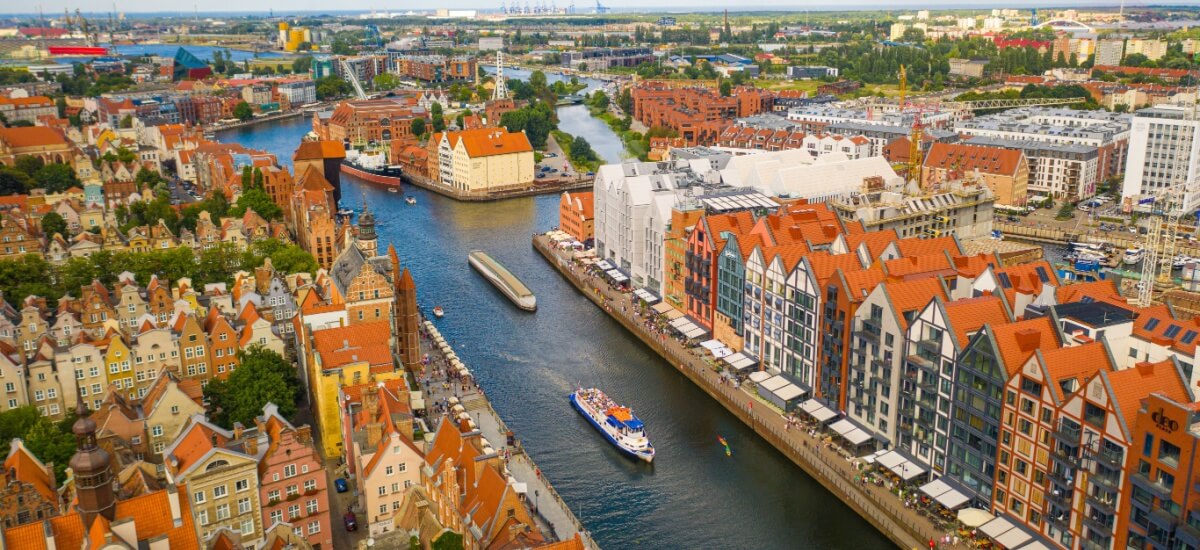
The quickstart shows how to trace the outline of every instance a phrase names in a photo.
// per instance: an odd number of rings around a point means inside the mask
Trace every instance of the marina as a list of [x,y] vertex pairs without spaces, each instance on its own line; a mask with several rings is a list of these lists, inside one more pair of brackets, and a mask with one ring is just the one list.
[[468,263],[480,273],[518,307],[523,310],[532,312],[537,309],[536,297],[519,279],[485,252],[478,250],[473,250],[468,255]]

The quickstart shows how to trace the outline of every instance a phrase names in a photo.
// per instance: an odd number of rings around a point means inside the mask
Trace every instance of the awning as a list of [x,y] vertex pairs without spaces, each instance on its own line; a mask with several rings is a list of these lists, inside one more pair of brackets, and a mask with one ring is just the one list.
[[854,430],[844,435],[843,438],[853,445],[857,446],[865,444],[873,438],[872,435],[856,427]]
[[780,375],[776,375],[758,384],[759,387],[770,391],[774,391],[783,387],[789,384],[787,379]]
[[848,419],[842,419],[833,423],[828,427],[839,435],[845,435],[857,429]]
[[979,532],[994,540],[1001,535],[1014,528],[1013,524],[1003,517],[998,517],[979,527]]
[[759,371],[752,373],[749,377],[749,379],[757,384],[771,378],[773,376],[769,373],[764,371]]
[[651,306],[651,310],[659,314],[663,314],[669,311],[675,310],[675,308],[669,304],[665,302],[660,302]]
[[996,543],[1006,548],[1012,549],[1032,539],[1033,537],[1021,529],[1013,528],[994,539]]
[[1019,550],[1051,550],[1051,548],[1042,542],[1037,540],[1034,540],[1028,544],[1021,546]]
[[993,516],[990,512],[976,508],[966,508],[958,511],[957,516],[958,521],[967,527],[974,528],[978,527],[992,520]]
[[708,331],[698,326],[692,325],[693,328],[684,333],[684,336],[690,339],[694,339],[706,335]]
[[887,450],[879,450],[874,453],[861,458],[863,461],[869,464],[874,464],[878,457],[891,451]]
[[794,384],[789,384],[774,392],[781,399],[785,401],[790,401],[801,397],[807,395],[808,391]]
[[922,486],[920,490],[943,506],[948,509],[953,509],[966,503],[970,499],[952,487],[941,479],[937,479]]
[[669,325],[682,335],[689,339],[695,339],[708,333],[708,331],[692,322],[691,320],[685,317],[680,317],[670,321]]
[[598,268],[606,272],[610,270],[614,269],[614,267],[611,263],[606,260],[601,260],[595,264]]
[[922,467],[906,460],[891,471],[895,472],[903,481],[909,481],[926,473],[926,470]]
[[747,356],[741,352],[737,352],[724,358],[724,361],[736,370],[741,371],[757,365],[757,361]]
[[614,282],[620,283],[625,282],[629,280],[626,276],[616,269],[612,269],[605,272]]
[[644,301],[648,304],[653,304],[662,300],[651,292],[643,288],[641,289],[637,289],[633,292],[636,296]]
[[944,482],[940,479],[936,479],[921,486],[919,490],[931,498],[935,498],[952,489]]
[[724,344],[718,340],[711,339],[701,343],[700,346],[710,350],[713,350],[724,346]]
[[727,357],[733,354],[732,350],[728,348],[722,346],[722,347],[711,350],[712,354],[715,358],[720,359]]
[[814,419],[821,423],[824,423],[838,416],[839,414],[825,406],[815,399],[810,399],[800,404],[800,409]]
[[876,463],[890,470],[906,461],[903,457],[894,451],[890,451],[876,458]]

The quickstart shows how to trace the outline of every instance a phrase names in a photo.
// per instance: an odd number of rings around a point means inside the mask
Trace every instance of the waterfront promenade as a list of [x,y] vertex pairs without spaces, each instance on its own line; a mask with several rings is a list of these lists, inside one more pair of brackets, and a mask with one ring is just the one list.
[[861,471],[850,461],[827,444],[819,435],[811,437],[805,429],[789,428],[786,418],[745,390],[731,385],[698,354],[664,333],[654,330],[645,317],[639,316],[631,294],[614,289],[605,281],[589,274],[581,267],[575,266],[569,252],[555,250],[545,236],[538,235],[533,238],[533,246],[569,281],[585,296],[666,360],[831,492],[887,536],[899,547],[904,549],[927,548],[931,539],[940,548],[968,548],[967,543],[951,544],[942,541],[953,533],[939,529],[928,519],[908,506],[887,487],[861,482]]
[[435,345],[428,330],[423,329],[421,336],[422,354],[430,356],[430,363],[426,370],[426,377],[420,381],[426,406],[426,418],[431,430],[436,431],[436,424],[448,418],[445,414],[434,410],[436,405],[455,397],[476,424],[484,438],[505,457],[505,464],[509,475],[519,483],[525,484],[527,499],[542,532],[556,540],[568,540],[579,534],[586,548],[596,550],[600,548],[524,449],[514,433],[514,445],[507,445],[507,437],[511,432],[494,409],[482,390],[472,379],[453,376],[449,361],[439,346]]
[[543,179],[534,181],[530,187],[492,192],[472,193],[463,191],[422,176],[407,173],[402,176],[404,183],[430,191],[453,199],[466,202],[484,202],[549,194],[560,194],[565,191],[570,191],[582,189],[590,189],[593,184],[593,177],[584,177],[572,179],[564,178]]

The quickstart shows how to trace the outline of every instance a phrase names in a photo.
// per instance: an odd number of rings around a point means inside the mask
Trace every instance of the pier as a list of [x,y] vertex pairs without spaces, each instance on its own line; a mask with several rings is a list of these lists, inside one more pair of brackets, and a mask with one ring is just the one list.
[[[425,378],[422,385],[426,406],[426,419],[439,421],[449,418],[435,414],[432,409],[435,402],[443,398],[455,397],[471,417],[482,434],[495,448],[511,453],[505,464],[508,475],[520,483],[526,484],[528,503],[535,519],[545,535],[559,541],[568,540],[579,534],[584,546],[591,550],[600,549],[570,508],[527,453],[514,431],[509,429],[492,406],[481,388],[470,382],[466,382],[467,390],[461,389],[462,380],[447,380],[450,389],[443,389],[439,379]],[[421,342],[422,352],[431,358],[431,366],[441,366],[449,371],[451,362],[440,346],[436,345],[432,338],[437,332],[436,326],[426,320],[422,332]],[[514,437],[512,446],[508,444],[508,436]],[[436,427],[431,425],[431,430],[436,431]]]
[[[820,438],[809,436],[803,429],[788,429],[785,418],[751,393],[723,382],[719,374],[698,355],[675,340],[646,328],[645,318],[637,318],[630,294],[611,289],[607,283],[576,266],[569,252],[555,250],[545,235],[535,235],[532,242],[534,248],[568,281],[583,295],[678,370],[682,374],[843,502],[888,537],[896,546],[906,549],[927,547],[929,540],[940,540],[948,534],[937,529],[928,519],[905,507],[902,501],[887,488],[858,482],[859,472],[854,465],[835,450],[823,446]],[[940,548],[954,548],[944,544]]]

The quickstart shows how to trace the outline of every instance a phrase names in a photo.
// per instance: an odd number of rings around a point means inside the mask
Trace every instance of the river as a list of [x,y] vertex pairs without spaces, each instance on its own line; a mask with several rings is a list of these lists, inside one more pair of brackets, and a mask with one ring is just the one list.
[[[478,378],[495,407],[564,498],[603,548],[875,549],[893,547],[889,540],[574,290],[530,246],[531,235],[557,225],[558,196],[546,196],[491,203],[460,203],[419,189],[405,188],[418,202],[407,206],[401,196],[343,175],[345,205],[357,209],[363,196],[376,213],[381,241],[395,245],[404,265],[413,271],[423,311],[440,304],[447,312],[438,327]],[[570,408],[566,395],[579,385],[600,387],[616,400],[632,407],[644,421],[658,452],[653,465],[640,464],[621,455]],[[537,293],[539,309],[534,315],[518,310],[467,265],[466,256],[471,249],[487,250]],[[295,119],[224,132],[219,138],[275,153],[283,164],[290,165],[292,152],[309,127],[307,119]],[[564,131],[586,136],[608,161],[620,159],[620,143],[604,123],[591,127],[570,113],[562,113]],[[716,437],[725,436],[734,451],[728,458]],[[602,150],[606,135],[615,140],[617,149]]]

